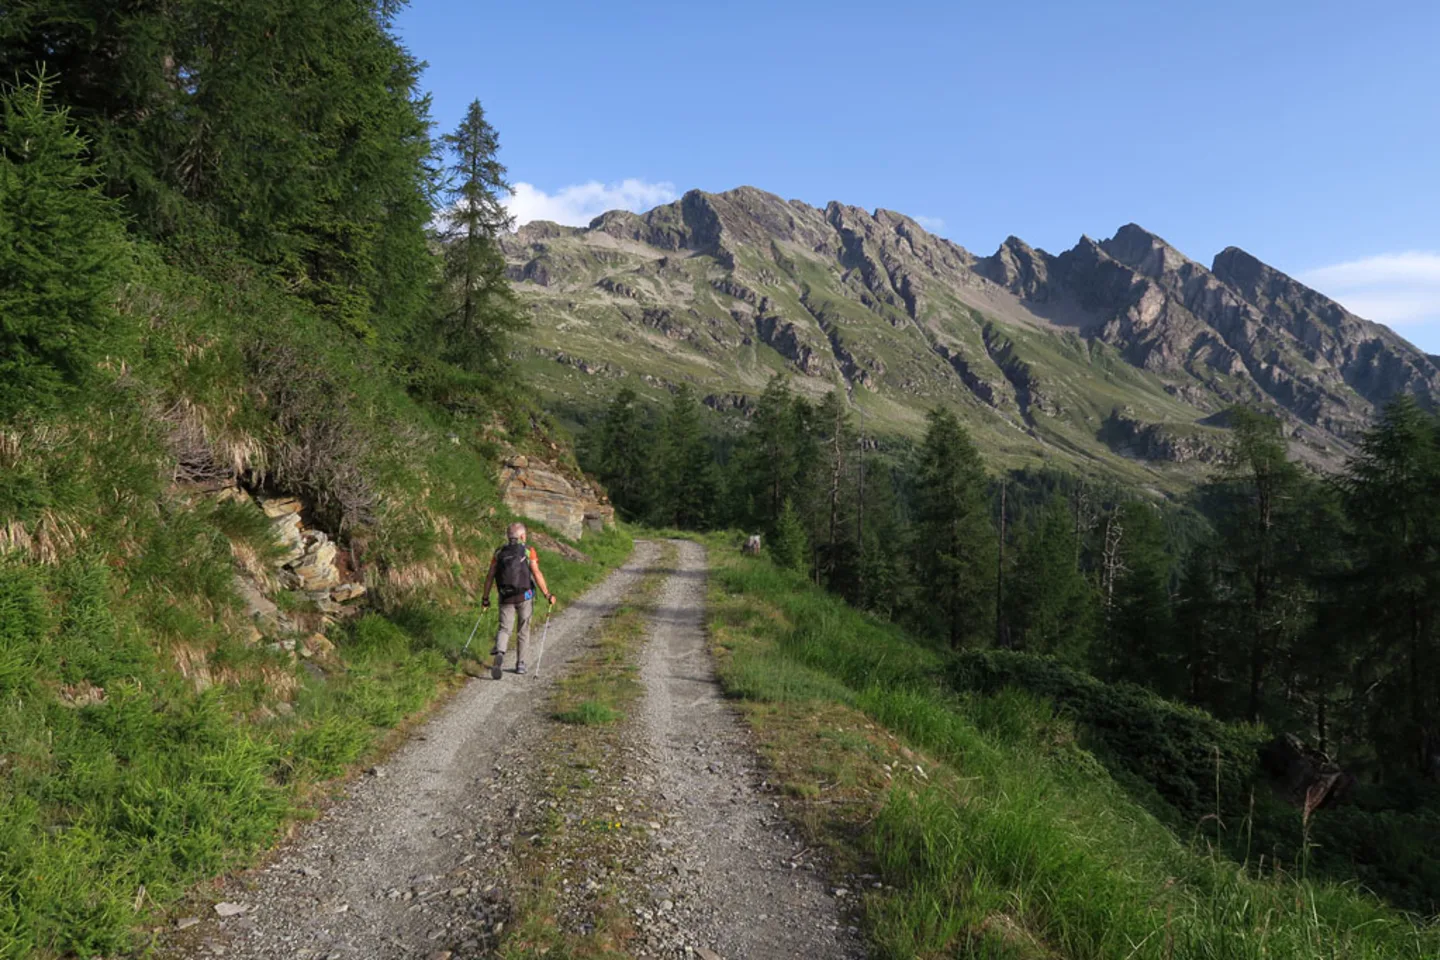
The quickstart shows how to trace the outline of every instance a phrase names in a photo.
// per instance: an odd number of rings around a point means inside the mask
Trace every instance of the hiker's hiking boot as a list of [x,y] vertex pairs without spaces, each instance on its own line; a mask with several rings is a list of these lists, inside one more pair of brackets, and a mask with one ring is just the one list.
[[526,662],[520,660],[517,664],[515,672],[519,675],[525,675],[527,672]]
[[492,680],[502,680],[504,658],[505,654],[499,651],[495,651],[491,670]]

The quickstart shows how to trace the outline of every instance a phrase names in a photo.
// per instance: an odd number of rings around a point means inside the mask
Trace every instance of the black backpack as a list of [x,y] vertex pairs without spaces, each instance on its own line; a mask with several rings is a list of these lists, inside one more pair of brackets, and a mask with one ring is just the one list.
[[512,542],[499,549],[496,554],[496,581],[498,588],[499,597],[502,602],[520,597],[532,589],[529,548],[524,543]]

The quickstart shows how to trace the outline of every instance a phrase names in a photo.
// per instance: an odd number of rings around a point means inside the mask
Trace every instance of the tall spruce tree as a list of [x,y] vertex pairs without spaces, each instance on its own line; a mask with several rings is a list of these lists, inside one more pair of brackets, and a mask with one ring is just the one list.
[[1221,715],[1233,714],[1235,710],[1225,707],[1235,698],[1223,667],[1223,652],[1232,646],[1235,633],[1233,625],[1234,606],[1228,600],[1228,591],[1221,579],[1217,554],[1220,548],[1217,540],[1211,539],[1197,544],[1186,557],[1182,565],[1173,610],[1175,644],[1184,679],[1183,697],[1191,703]]
[[1378,425],[1362,439],[1360,453],[1351,461],[1342,482],[1344,502],[1353,530],[1354,570],[1345,584],[1345,607],[1354,614],[1347,625],[1367,638],[1371,649],[1361,681],[1366,692],[1372,739],[1390,768],[1440,774],[1440,724],[1434,719],[1440,711],[1440,447],[1436,421],[1408,396],[1400,396],[1388,404]]
[[704,434],[699,404],[688,384],[681,384],[672,397],[671,407],[666,418],[660,447],[658,484],[660,495],[657,512],[660,522],[683,529],[705,529],[710,523],[720,493],[716,464]]
[[85,142],[69,124],[66,114],[48,104],[48,80],[43,79],[6,91],[0,104],[0,235],[6,238],[0,245],[0,418],[51,405],[95,374],[96,361],[113,345],[118,326],[115,298],[127,254],[119,210],[98,188],[96,173],[87,160]]
[[993,575],[997,539],[991,523],[986,481],[979,454],[965,429],[952,412],[936,409],[929,414],[927,432],[919,452],[915,473],[914,544],[918,580],[926,592],[915,601],[914,617],[957,649],[978,638],[989,638],[993,627]]
[[649,517],[654,505],[654,484],[652,466],[654,444],[634,390],[626,386],[620,390],[613,399],[599,428],[597,471],[609,494],[611,501],[626,519],[639,520]]
[[742,441],[738,456],[739,476],[753,524],[773,534],[785,501],[798,497],[797,476],[800,437],[794,397],[785,378],[777,374],[772,377],[759,399]]
[[1006,619],[1012,646],[1031,652],[1055,655],[1079,664],[1089,652],[1097,603],[1092,585],[1079,568],[1075,547],[1074,518],[1064,497],[1053,494],[1030,520],[1019,539],[1015,562],[1006,591]]
[[853,600],[859,579],[859,545],[856,541],[856,526],[852,521],[857,493],[853,452],[856,441],[852,416],[840,392],[832,390],[816,409],[813,418],[819,462],[814,478],[817,526],[814,534],[822,579],[829,588]]
[[17,0],[0,15],[0,77],[14,77],[42,66],[58,75],[56,97],[94,144],[115,192],[123,195],[137,227],[151,235],[174,239],[177,252],[203,262],[215,251],[234,251],[272,271],[343,328],[366,339],[396,343],[426,311],[434,272],[425,229],[432,214],[428,101],[418,90],[420,65],[392,36],[388,27],[399,3],[328,0]]
[[498,236],[515,222],[501,202],[510,189],[498,157],[498,135],[485,116],[481,102],[473,100],[458,128],[441,139],[451,158],[446,205],[440,217],[440,233],[444,248],[444,268],[437,333],[444,358],[466,372],[497,375],[506,344],[506,332],[520,322],[516,302],[508,282]]
[[1125,535],[1120,544],[1120,563],[1096,661],[1101,676],[1147,684],[1170,696],[1183,695],[1185,686],[1181,652],[1175,640],[1171,592],[1172,560],[1168,552],[1166,533],[1159,511],[1149,504],[1129,501],[1118,508]]
[[1215,507],[1223,561],[1235,577],[1242,644],[1232,666],[1246,677],[1245,717],[1252,722],[1262,719],[1273,671],[1289,657],[1291,643],[1307,628],[1306,618],[1311,611],[1302,530],[1306,506],[1311,503],[1310,480],[1289,460],[1278,420],[1244,408],[1232,410],[1233,436],[1226,476],[1206,491]]

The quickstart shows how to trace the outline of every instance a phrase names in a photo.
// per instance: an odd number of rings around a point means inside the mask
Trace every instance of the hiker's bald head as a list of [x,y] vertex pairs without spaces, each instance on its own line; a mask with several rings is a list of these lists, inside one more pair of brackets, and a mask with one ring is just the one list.
[[527,536],[527,529],[523,523],[516,522],[509,525],[507,529],[507,536],[510,541],[523,542]]

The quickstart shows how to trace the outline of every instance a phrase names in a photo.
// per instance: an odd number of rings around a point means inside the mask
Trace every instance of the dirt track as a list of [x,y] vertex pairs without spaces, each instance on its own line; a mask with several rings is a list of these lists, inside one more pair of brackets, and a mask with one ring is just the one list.
[[[169,957],[346,958],[480,957],[489,955],[510,912],[504,878],[513,874],[512,847],[535,798],[530,752],[547,735],[546,690],[581,647],[583,639],[640,581],[659,556],[658,545],[641,542],[626,565],[554,617],[545,656],[546,675],[537,681],[507,672],[503,681],[473,680],[373,775],[365,776],[263,868],[232,880],[217,899],[244,909],[225,919],[208,909],[160,950]],[[859,957],[864,954],[820,874],[790,867],[801,849],[765,792],[740,721],[720,697],[704,640],[705,554],[700,545],[682,542],[652,621],[641,674],[646,690],[642,715],[625,727],[633,752],[652,774],[636,785],[645,802],[665,812],[664,839],[628,869],[666,915],[641,924],[631,948],[635,955],[740,958]]]

